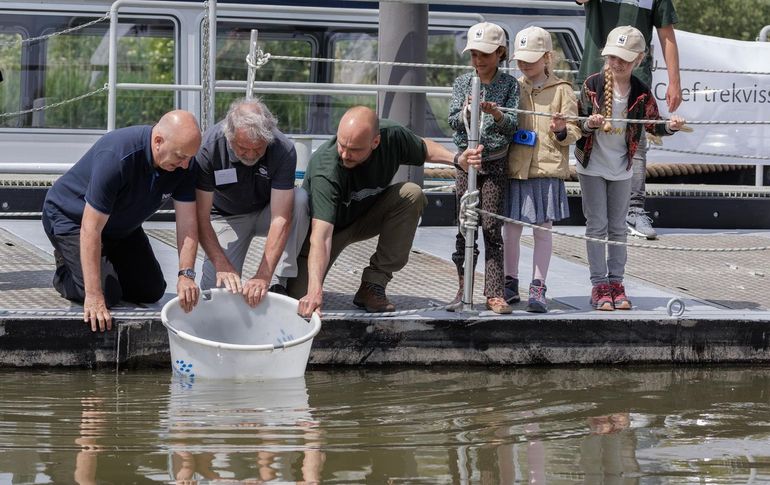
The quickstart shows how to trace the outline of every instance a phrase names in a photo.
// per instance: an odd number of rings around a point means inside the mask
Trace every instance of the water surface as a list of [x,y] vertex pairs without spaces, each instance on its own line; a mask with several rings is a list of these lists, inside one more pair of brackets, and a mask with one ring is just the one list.
[[711,484],[770,483],[770,404],[768,368],[727,368],[707,369],[683,368],[517,369],[474,369],[312,370],[300,379],[259,383],[186,380],[167,371],[121,372],[0,370],[0,484],[45,483],[290,483],[302,481],[328,483],[394,483]]

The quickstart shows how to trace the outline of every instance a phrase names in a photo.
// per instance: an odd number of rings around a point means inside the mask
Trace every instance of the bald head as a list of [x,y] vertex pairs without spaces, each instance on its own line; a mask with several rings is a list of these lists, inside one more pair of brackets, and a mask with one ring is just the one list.
[[347,111],[341,118],[337,132],[337,147],[343,166],[350,169],[362,164],[369,158],[372,152],[380,144],[379,120],[375,112],[366,106],[355,106]]
[[181,168],[187,168],[190,160],[199,149],[201,142],[201,132],[197,121],[192,113],[182,110],[175,110],[165,114],[153,128],[152,135],[152,150],[155,166],[164,170],[171,171]]

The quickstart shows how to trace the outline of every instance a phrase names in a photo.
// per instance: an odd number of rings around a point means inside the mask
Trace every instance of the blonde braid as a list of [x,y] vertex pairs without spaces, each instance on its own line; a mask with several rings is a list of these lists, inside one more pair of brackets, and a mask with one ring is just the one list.
[[[605,77],[604,92],[604,118],[612,118],[613,91],[613,78],[612,71],[606,66],[604,72]],[[611,124],[609,121],[605,121],[602,127],[603,131],[607,133],[611,131]]]

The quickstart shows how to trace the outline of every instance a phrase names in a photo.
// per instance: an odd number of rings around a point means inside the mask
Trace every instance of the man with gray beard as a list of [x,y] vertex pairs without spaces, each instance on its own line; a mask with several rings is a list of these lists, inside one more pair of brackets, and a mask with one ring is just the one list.
[[[204,262],[201,290],[223,286],[234,293],[242,293],[249,305],[256,306],[265,296],[268,291],[285,294],[286,279],[297,275],[297,255],[305,239],[309,225],[307,194],[303,189],[294,187],[296,163],[296,152],[292,142],[278,130],[276,120],[264,103],[257,99],[251,100],[240,99],[231,105],[225,119],[207,130],[196,158],[199,168],[196,194],[198,223],[200,242],[206,254]],[[254,236],[266,236],[265,248],[255,274],[243,282],[241,277],[244,261]]]

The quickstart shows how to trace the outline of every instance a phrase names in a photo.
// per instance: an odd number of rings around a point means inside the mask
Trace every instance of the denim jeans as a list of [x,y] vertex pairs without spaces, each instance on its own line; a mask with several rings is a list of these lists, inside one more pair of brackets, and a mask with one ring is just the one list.
[[[596,176],[578,175],[582,193],[582,206],[586,221],[586,236],[599,239],[607,239],[611,241],[625,242],[627,238],[626,216],[629,208],[629,196],[632,179],[612,181]],[[627,248],[623,245],[606,245],[601,243],[586,241],[586,247],[590,273],[590,278],[592,285],[617,281],[622,283],[627,259]]]

